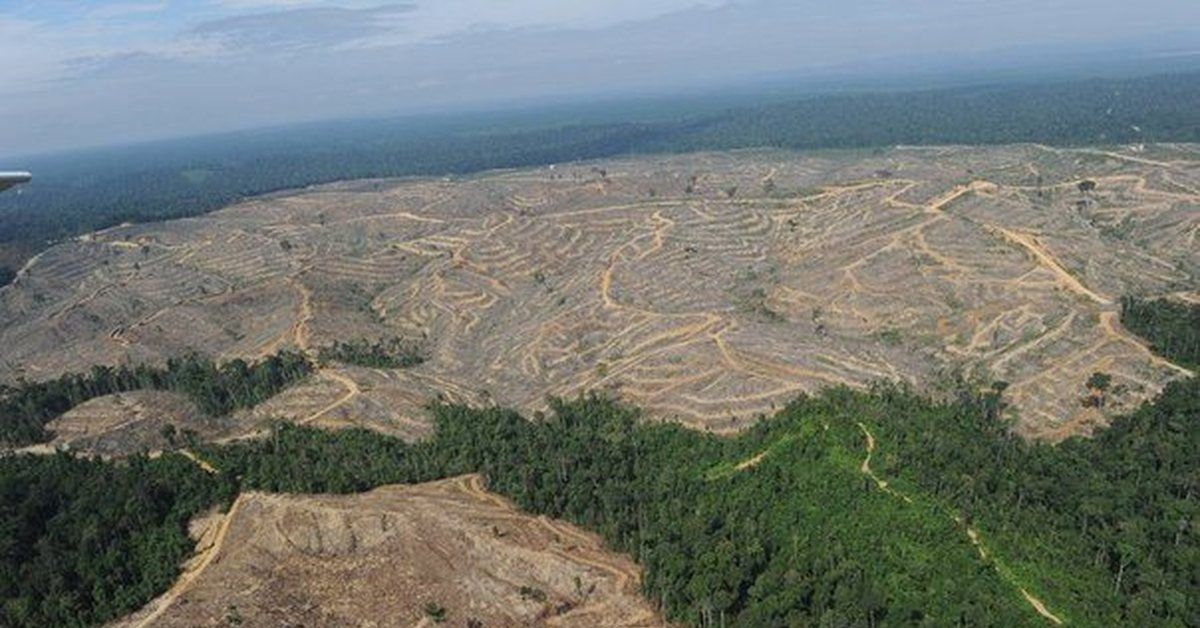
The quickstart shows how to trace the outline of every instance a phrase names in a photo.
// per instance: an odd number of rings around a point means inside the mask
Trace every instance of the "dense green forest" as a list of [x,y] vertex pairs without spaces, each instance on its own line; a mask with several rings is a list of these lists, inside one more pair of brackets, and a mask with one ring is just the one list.
[[342,179],[470,173],[492,168],[528,166],[626,154],[765,146],[796,149],[838,148],[916,144],[981,144],[1023,142],[1072,144],[1200,140],[1196,103],[1200,101],[1200,73],[1138,78],[817,95],[788,102],[723,109],[681,103],[675,116],[665,104],[652,115],[632,106],[625,115],[618,104],[604,117],[581,118],[538,111],[506,115],[449,116],[314,124],[37,158],[18,165],[36,172],[35,182],[0,197],[0,262],[12,266],[50,241],[130,221],[139,222],[201,214],[248,196]]
[[0,445],[18,446],[47,441],[53,436],[44,429],[45,424],[84,401],[109,394],[138,390],[168,390],[188,395],[202,411],[212,416],[223,416],[237,409],[257,405],[310,373],[313,367],[304,355],[284,350],[253,364],[237,359],[219,365],[210,359],[196,355],[168,360],[164,367],[122,365],[117,367],[95,366],[86,374],[69,374],[45,382],[21,382],[14,386],[0,385]]
[[1200,370],[1200,305],[1161,299],[1152,300],[1127,297],[1122,299],[1121,322],[1125,327],[1148,340],[1155,352],[1179,364]]
[[0,594],[3,603],[0,625],[37,627],[95,625],[130,612],[166,590],[178,576],[178,565],[193,552],[194,544],[186,534],[187,522],[204,508],[230,498],[232,486],[209,476],[186,458],[171,454],[151,461],[138,455],[119,463],[88,460],[65,454],[46,456],[7,456],[0,458]]
[[[1084,625],[1199,625],[1200,601],[1193,597],[1200,571],[1200,504],[1200,385],[1190,380],[1171,384],[1157,402],[1119,420],[1095,440],[1075,439],[1057,447],[1027,443],[1009,433],[997,393],[976,394],[964,385],[954,400],[940,404],[901,388],[885,386],[867,393],[840,389],[798,400],[738,439],[723,439],[675,426],[638,423],[636,411],[597,397],[555,403],[550,415],[530,421],[502,409],[435,408],[436,440],[415,448],[357,431],[333,435],[285,426],[272,440],[206,451],[204,455],[255,489],[290,492],[353,492],[386,483],[420,481],[468,471],[484,472],[491,487],[530,511],[564,518],[601,533],[617,549],[631,553],[646,569],[645,592],[673,618],[698,625],[840,625],[899,624],[1016,625],[1041,623],[1021,596],[1021,588],[1038,595],[1057,616]],[[871,465],[891,490],[884,491],[860,471],[869,432],[878,444]],[[976,528],[990,557],[980,560],[964,526]]]
[[[1200,626],[1200,434],[1200,378],[1169,383],[1157,399],[1114,421],[1090,439],[1074,437],[1054,447],[1014,436],[999,384],[983,390],[975,382],[951,382],[935,398],[892,383],[861,392],[839,387],[797,400],[736,437],[720,437],[670,424],[641,421],[637,410],[595,395],[551,403],[550,412],[529,417],[499,407],[430,406],[435,436],[415,445],[364,430],[322,431],[280,423],[268,439],[197,447],[193,453],[219,470],[211,475],[180,454],[92,462],[67,455],[0,455],[0,626],[94,625],[134,610],[169,586],[191,545],[185,530],[190,517],[245,490],[351,493],[390,483],[421,482],[475,471],[526,511],[565,519],[602,534],[614,549],[630,553],[645,569],[643,591],[669,618],[693,625],[922,625],[1003,626],[1044,624],[1024,595],[1039,599],[1054,616],[1078,626]],[[1167,301],[1127,301],[1123,321],[1160,348],[1189,314]],[[111,374],[86,378],[92,388],[121,377]],[[188,372],[213,373],[209,365]],[[194,390],[221,389],[201,383]]]
[[426,359],[417,343],[400,338],[389,338],[373,342],[363,339],[351,341],[339,341],[330,346],[321,348],[318,354],[318,361],[322,364],[337,362],[372,368],[408,368],[422,363]]
[[[2,554],[0,589],[5,591],[7,623],[43,626],[70,617],[87,624],[132,609],[165,587],[187,544],[183,526],[186,515],[248,489],[290,492],[356,492],[387,483],[424,481],[468,472],[484,472],[491,487],[529,511],[564,518],[600,533],[617,549],[631,553],[645,568],[644,592],[670,617],[696,625],[1036,625],[1042,622],[1021,595],[1022,588],[1041,599],[1056,616],[1081,625],[1200,625],[1200,534],[1200,382],[1192,379],[1171,383],[1159,398],[1089,439],[1074,439],[1056,447],[1022,441],[1008,431],[999,394],[960,385],[952,398],[938,402],[893,385],[869,391],[833,390],[798,400],[737,438],[722,438],[673,425],[638,421],[636,410],[593,396],[553,404],[551,413],[529,419],[500,408],[433,407],[436,438],[414,445],[357,429],[332,433],[280,424],[273,438],[197,450],[221,472],[205,476],[179,456],[111,463],[76,461],[65,456],[0,458],[0,527],[21,532]],[[94,587],[113,567],[99,548],[136,547],[107,588]],[[870,434],[876,444],[869,463],[887,490],[861,471]],[[85,511],[97,492],[132,496]],[[977,530],[988,557],[980,558],[966,528]],[[51,488],[28,489],[33,477]]]

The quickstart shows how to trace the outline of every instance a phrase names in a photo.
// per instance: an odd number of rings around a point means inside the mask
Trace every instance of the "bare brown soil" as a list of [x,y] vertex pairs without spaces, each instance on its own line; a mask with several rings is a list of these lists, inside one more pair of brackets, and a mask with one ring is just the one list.
[[[982,148],[898,148],[891,151],[799,154],[752,152],[655,157],[497,173],[457,180],[349,182],[251,200],[205,217],[106,230],[48,250],[32,261],[0,296],[0,380],[45,378],[100,362],[159,360],[191,349],[219,357],[255,357],[286,346],[310,351],[336,340],[401,336],[426,343],[430,360],[406,371],[331,367],[263,407],[238,417],[233,437],[257,434],[269,415],[327,427],[356,425],[417,439],[429,432],[422,406],[435,396],[538,410],[549,396],[605,388],[663,418],[714,431],[737,430],[799,393],[839,384],[860,387],[881,379],[907,381],[930,389],[953,373],[1007,382],[1023,435],[1055,439],[1088,431],[1150,396],[1185,370],[1155,357],[1118,323],[1117,302],[1123,294],[1195,296],[1200,272],[1200,162],[1189,147],[1151,146],[1140,152],[1019,146]],[[1087,376],[1098,369],[1113,374],[1115,391],[1103,411],[1082,406]],[[1095,191],[1080,191],[1083,180],[1095,181]]]
[[84,402],[46,425],[55,436],[50,442],[23,448],[23,452],[48,453],[62,448],[103,457],[125,455],[137,451],[158,451],[171,445],[161,431],[165,426],[172,425],[182,435],[183,430],[193,430],[200,439],[216,439],[226,434],[239,432],[242,428],[232,418],[215,418],[206,416],[185,396],[169,392],[149,391],[136,391],[109,395]]
[[197,553],[170,591],[116,625],[130,628],[148,626],[226,626],[234,615],[246,626],[407,626],[435,624],[424,608],[430,603],[445,609],[445,625],[462,626],[471,618],[486,626],[663,626],[667,625],[638,593],[640,571],[631,559],[606,551],[597,537],[564,523],[520,513],[508,502],[483,490],[479,476],[465,476],[416,486],[392,486],[353,496],[288,496],[253,493],[240,495],[226,515],[201,518]]

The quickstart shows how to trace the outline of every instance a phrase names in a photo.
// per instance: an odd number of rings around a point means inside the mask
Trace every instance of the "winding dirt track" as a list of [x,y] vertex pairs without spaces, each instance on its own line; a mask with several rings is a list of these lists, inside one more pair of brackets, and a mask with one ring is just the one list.
[[[436,386],[531,412],[543,409],[547,395],[571,396],[588,389],[610,389],[654,416],[717,432],[737,431],[797,394],[835,385],[861,387],[884,378],[925,385],[953,367],[980,379],[1007,380],[1024,435],[1059,437],[1107,420],[1101,411],[1082,409],[1078,401],[1086,374],[1105,369],[1126,392],[1103,412],[1132,408],[1184,371],[1152,357],[1135,338],[1114,342],[1109,319],[1120,294],[1178,292],[1200,272],[1195,236],[1200,230],[1200,160],[1180,148],[1168,156],[1145,151],[1122,158],[1088,151],[1020,147],[899,149],[875,155],[705,154],[619,160],[608,163],[603,177],[589,164],[487,174],[458,181],[349,182],[257,199],[190,221],[117,227],[50,249],[30,262],[13,285],[0,291],[0,378],[42,378],[100,363],[151,361],[194,349],[225,357],[257,357],[286,347],[308,352],[336,340],[403,336],[427,343],[429,360],[406,377],[388,378],[368,387],[358,374],[346,374],[362,390],[355,423],[410,436]],[[331,403],[350,404],[348,396],[278,413],[303,419]],[[1077,188],[1084,179],[1098,183],[1086,196]]]
[[[1057,439],[1088,431],[1107,417],[1078,403],[1088,373],[1103,370],[1128,392],[1105,411],[1120,412],[1151,396],[1169,380],[1194,373],[1155,356],[1119,324],[1115,301],[1121,294],[1171,294],[1194,301],[1200,268],[1200,161],[1188,147],[1152,147],[1145,152],[1016,146],[985,148],[904,148],[871,155],[753,153],[668,156],[612,161],[599,178],[593,165],[491,173],[463,180],[343,183],[245,202],[208,216],[183,221],[116,227],[54,247],[30,259],[13,284],[0,290],[0,380],[41,379],[103,363],[153,361],[197,349],[222,357],[256,357],[287,347],[308,353],[333,340],[403,336],[427,341],[430,360],[409,372],[325,369],[271,411],[301,423],[328,425],[337,410],[381,414],[361,423],[413,437],[425,401],[440,392],[535,411],[551,396],[603,388],[645,408],[649,415],[720,433],[739,430],[795,395],[834,385],[862,387],[881,379],[930,384],[951,368],[983,380],[1006,380],[1025,435]],[[606,558],[582,551],[582,560],[628,588],[635,574]],[[860,470],[881,490],[912,503],[870,469],[875,438],[860,424],[868,445]],[[260,417],[250,417],[233,439],[262,434]],[[1046,620],[1059,620],[1024,589],[1021,594]],[[988,556],[974,528],[960,522],[983,558]],[[735,464],[734,471],[752,468],[766,452]],[[539,525],[582,545],[552,521]]]
[[1057,277],[1067,289],[1092,300],[1101,305],[1109,305],[1113,303],[1112,299],[1099,294],[1083,285],[1081,281],[1065,269],[1042,245],[1034,235],[1015,231],[996,226],[989,227],[1006,239],[1019,245],[1029,252],[1035,259]]
[[212,474],[216,474],[220,471],[214,467],[209,463],[196,455],[191,451],[187,449],[182,449],[177,451],[182,455],[190,460],[207,473]]
[[[860,466],[860,472],[867,476],[875,483],[877,487],[889,494],[897,497],[908,503],[914,503],[912,498],[889,487],[887,482],[878,477],[871,469],[870,460],[876,447],[874,436],[863,423],[859,422],[858,426],[865,436],[866,454]],[[1022,596],[1036,613],[1055,625],[1061,625],[1064,621],[1051,612],[1042,601],[1023,587],[1017,586],[1018,590]],[[989,553],[983,543],[977,530],[968,524],[959,516],[951,515],[951,519],[964,530],[970,542],[976,549],[980,558],[986,561],[989,559]],[[992,558],[989,562],[997,573],[1003,574],[996,560]]]
[[770,450],[765,450],[751,457],[740,462],[734,466],[734,471],[743,471],[755,467],[765,458],[769,451]]
[[[310,353],[332,340],[402,336],[427,340],[430,360],[410,372],[326,369],[304,385],[293,407],[282,401],[272,411],[301,423],[328,425],[337,409],[384,413],[363,423],[386,432],[423,421],[422,404],[440,391],[532,411],[544,408],[545,397],[603,388],[646,408],[649,415],[720,433],[737,431],[797,394],[835,385],[862,387],[881,378],[928,384],[952,367],[984,380],[1006,380],[1024,435],[1057,439],[1087,431],[1107,418],[1079,405],[1086,375],[1102,369],[1130,392],[1108,410],[1132,407],[1187,370],[1157,357],[1120,325],[1114,302],[1121,294],[1172,294],[1195,301],[1200,264],[1200,162],[1194,149],[1164,147],[1138,152],[1018,146],[985,148],[903,148],[872,155],[751,153],[666,156],[613,161],[598,178],[593,165],[491,173],[462,180],[344,183],[253,200],[198,219],[107,229],[39,253],[0,294],[0,382],[18,376],[39,379],[101,363],[152,361],[199,348],[220,357],[256,357],[287,347]],[[551,553],[604,575],[623,591],[636,589],[637,572],[561,523],[541,520],[530,527],[586,549],[554,547]],[[207,569],[224,541],[240,496],[172,594],[172,604]],[[875,437],[860,423],[868,450],[859,468],[881,490],[912,504],[870,468]],[[499,509],[508,505],[470,477],[457,488]],[[1041,617],[1062,623],[1039,599],[1020,588],[1021,595]],[[975,528],[958,521],[983,559],[990,557]],[[766,450],[734,466],[735,472],[752,468],[768,455]],[[232,440],[266,433],[254,422]],[[1079,185],[1086,179],[1098,185],[1085,195]]]
[[358,385],[354,380],[335,370],[325,370],[321,373],[338,382],[345,387],[346,391],[341,397],[328,405],[301,419],[295,422],[298,424],[307,424],[315,421],[332,411],[344,405],[362,393]]
[[174,585],[163,595],[151,602],[147,607],[151,611],[131,625],[135,628],[146,628],[152,625],[169,609],[175,604],[178,600],[204,572],[221,551],[235,516],[245,500],[246,494],[240,494],[215,526],[215,534],[209,542],[207,531],[201,541],[201,547]]

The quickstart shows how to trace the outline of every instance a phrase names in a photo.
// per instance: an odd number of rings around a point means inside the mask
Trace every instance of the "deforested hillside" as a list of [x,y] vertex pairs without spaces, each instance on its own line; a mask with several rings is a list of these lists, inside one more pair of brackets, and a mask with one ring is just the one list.
[[4,275],[53,241],[131,221],[144,222],[204,214],[250,196],[347,179],[472,173],[495,168],[517,168],[629,154],[774,147],[801,150],[908,145],[1046,143],[1064,147],[1099,143],[1200,142],[1194,107],[1200,96],[1200,73],[1193,71],[1132,78],[983,83],[952,88],[799,93],[780,102],[763,103],[749,97],[707,97],[540,108],[530,111],[315,123],[49,156],[28,160],[38,177],[21,195],[0,195],[0,286],[7,282]]
[[[389,486],[352,496],[291,496],[256,493],[241,494],[225,514],[202,519],[198,552],[173,588],[131,616],[113,624],[118,627],[224,625],[294,625],[339,627],[348,625],[407,626],[417,625],[508,626],[648,627],[668,625],[637,590],[641,570],[629,559],[606,551],[597,537],[568,524],[517,512],[509,502],[485,491],[480,476],[466,476],[413,486]],[[261,576],[265,570],[273,575],[265,583]]]
[[[98,364],[155,364],[186,353],[254,360],[282,349],[350,359],[326,359],[316,375],[268,403],[256,416],[330,426],[357,425],[414,438],[429,434],[421,406],[442,394],[468,402],[494,402],[535,412],[548,396],[602,389],[645,408],[649,416],[721,432],[740,429],[798,394],[841,384],[861,388],[879,380],[904,381],[928,390],[948,377],[1004,382],[1022,434],[1055,440],[1088,431],[1154,395],[1167,382],[1192,373],[1190,366],[1156,354],[1119,322],[1122,296],[1193,298],[1200,265],[1200,158],[1194,145],[1068,149],[1033,147],[934,148],[810,154],[742,152],[574,164],[453,179],[345,183],[251,200],[205,217],[109,229],[51,248],[32,260],[0,295],[1,378],[41,381]],[[1092,401],[1094,373],[1110,378],[1103,404]],[[397,343],[412,355],[389,363],[379,344]]]
[[[721,437],[676,425],[642,421],[638,410],[595,396],[553,402],[549,414],[529,417],[507,409],[441,405],[431,408],[435,434],[417,445],[363,430],[328,431],[282,424],[260,439],[107,462],[57,455],[0,457],[1,524],[17,533],[0,571],[6,623],[31,626],[108,620],[166,593],[130,619],[131,625],[217,625],[231,617],[260,622],[342,623],[483,620],[485,625],[538,622],[590,625],[657,625],[657,615],[630,595],[636,586],[667,619],[694,625],[872,624],[877,625],[1194,625],[1200,612],[1193,595],[1197,558],[1195,479],[1200,455],[1198,379],[1170,383],[1159,398],[1086,439],[1075,437],[1057,445],[1025,441],[1008,431],[1003,392],[958,385],[952,401],[938,402],[893,385],[861,393],[842,388],[800,398],[737,437]],[[420,483],[475,472],[482,477],[340,497],[282,496],[278,493],[362,493],[383,485]],[[483,485],[530,513],[564,520],[602,535],[606,545],[559,522],[532,518],[481,492]],[[180,564],[190,545],[184,530],[188,521],[201,542],[189,564]],[[643,567],[640,571],[613,550],[627,554]]]
[[573,164],[458,179],[349,182],[248,201],[205,217],[95,232],[40,253],[0,293],[0,413],[7,452],[0,457],[0,527],[13,532],[0,566],[3,623],[26,626],[126,621],[129,625],[398,623],[650,625],[1195,625],[1198,393],[1194,362],[1200,160],[1193,145],[1072,149],[1033,145],[998,148],[947,147],[811,154],[745,152]]

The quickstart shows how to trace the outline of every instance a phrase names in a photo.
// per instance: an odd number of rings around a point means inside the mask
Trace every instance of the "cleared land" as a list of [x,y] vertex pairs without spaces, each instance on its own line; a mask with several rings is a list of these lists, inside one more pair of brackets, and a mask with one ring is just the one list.
[[116,626],[225,626],[237,621],[252,626],[405,626],[434,625],[435,609],[443,609],[445,625],[464,626],[473,618],[483,626],[663,626],[667,625],[638,593],[640,570],[630,559],[605,551],[597,537],[567,524],[521,513],[504,500],[485,491],[477,475],[412,486],[391,486],[354,496],[289,496],[248,493],[240,496],[227,513],[197,520],[198,552],[171,590]]
[[46,424],[55,437],[50,442],[24,447],[20,451],[39,453],[50,453],[64,446],[102,456],[122,456],[138,450],[160,450],[171,445],[161,431],[167,425],[186,426],[203,439],[214,439],[232,431],[239,431],[238,423],[228,418],[210,418],[195,407],[194,403],[183,395],[158,391],[134,391],[98,397],[81,404]]
[[[223,428],[221,439],[254,435],[270,415],[327,427],[357,425],[416,439],[429,432],[421,406],[435,395],[537,411],[547,397],[607,388],[657,417],[716,431],[736,430],[800,392],[894,378],[930,388],[952,373],[1005,382],[1023,434],[1054,439],[1084,432],[1152,395],[1185,370],[1155,357],[1119,324],[1117,300],[1125,294],[1196,297],[1200,266],[1200,157],[1194,145],[1105,150],[1040,147],[940,148],[813,154],[747,152],[643,158],[497,173],[462,179],[348,182],[251,200],[201,218],[115,228],[54,247],[29,262],[13,285],[0,291],[0,380],[46,378],[97,363],[155,360],[193,350],[223,358],[260,356],[285,346],[311,351],[336,340],[401,336],[424,343],[429,360],[404,371],[333,366]],[[1112,373],[1114,388],[1104,409],[1084,408],[1085,382],[1093,370]]]

